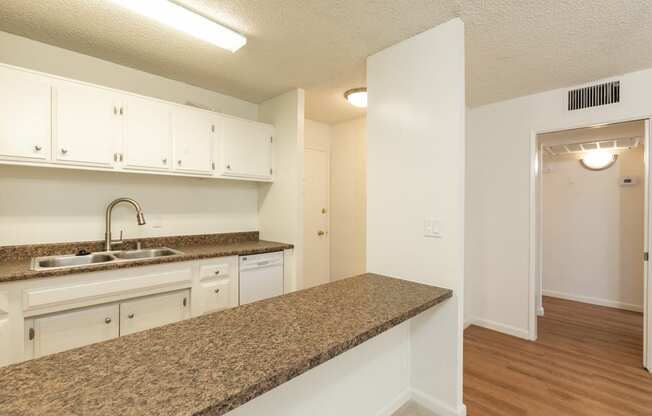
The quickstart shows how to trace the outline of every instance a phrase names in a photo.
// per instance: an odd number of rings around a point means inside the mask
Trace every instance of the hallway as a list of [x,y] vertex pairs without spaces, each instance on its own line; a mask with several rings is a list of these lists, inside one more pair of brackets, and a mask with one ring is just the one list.
[[652,415],[652,376],[642,368],[643,314],[546,297],[544,301],[545,316],[539,318],[539,339],[534,343],[475,326],[471,326],[464,333],[464,400],[470,416],[510,416],[514,415],[541,416],[619,416]]

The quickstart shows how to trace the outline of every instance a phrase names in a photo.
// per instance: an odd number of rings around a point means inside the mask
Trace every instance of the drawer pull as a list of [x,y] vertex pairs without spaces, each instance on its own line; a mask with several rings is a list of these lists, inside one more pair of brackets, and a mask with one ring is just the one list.
[[108,318],[105,318],[104,322],[107,324],[109,324],[113,321],[112,320],[110,317],[106,317]]
[[185,297],[184,296],[183,301],[182,303],[185,308],[187,305],[187,298]]
[[220,270],[216,270],[214,273],[215,275],[219,275],[220,274]]
[[126,316],[130,319],[133,319],[135,316],[135,314],[133,313],[131,313]]
[[221,291],[219,290],[221,289],[217,288],[213,291],[217,294]]

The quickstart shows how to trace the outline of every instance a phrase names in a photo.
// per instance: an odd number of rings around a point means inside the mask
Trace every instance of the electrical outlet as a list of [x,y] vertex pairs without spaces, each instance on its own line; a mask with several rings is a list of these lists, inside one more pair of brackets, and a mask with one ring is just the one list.
[[439,219],[427,217],[424,221],[424,237],[433,238],[442,238],[441,227],[441,222]]

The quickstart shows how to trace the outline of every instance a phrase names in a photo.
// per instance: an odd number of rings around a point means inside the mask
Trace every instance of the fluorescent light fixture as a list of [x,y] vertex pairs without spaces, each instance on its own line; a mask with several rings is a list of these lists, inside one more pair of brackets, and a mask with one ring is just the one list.
[[247,39],[243,36],[217,23],[191,11],[172,2],[167,0],[111,0],[112,2],[132,11],[164,24],[189,35],[233,52],[235,52],[247,43]]
[[584,156],[580,159],[580,163],[587,169],[597,171],[604,170],[608,168],[614,164],[617,159],[617,155],[604,151],[591,151]]
[[367,107],[367,88],[356,88],[346,91],[344,95],[349,103],[356,107],[363,108]]

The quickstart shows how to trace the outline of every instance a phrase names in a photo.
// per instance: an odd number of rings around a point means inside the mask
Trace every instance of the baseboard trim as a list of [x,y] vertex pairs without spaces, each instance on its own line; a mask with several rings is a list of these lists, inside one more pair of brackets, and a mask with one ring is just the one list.
[[591,304],[601,306],[637,312],[643,312],[643,308],[641,305],[637,305],[616,301],[571,294],[554,291],[545,290],[541,292],[545,296],[567,300]]
[[409,387],[402,392],[389,404],[376,414],[379,416],[391,416],[404,405],[411,401],[412,401],[434,413],[436,416],[466,416],[467,414],[465,405],[456,410],[418,389]]
[[412,399],[411,390],[410,388],[407,388],[402,392],[390,403],[377,413],[377,416],[391,416],[403,406],[407,403]]
[[503,333],[509,335],[528,340],[532,340],[528,331],[526,330],[493,321],[482,319],[476,319],[471,320],[471,324],[479,326],[488,329]]
[[466,406],[462,404],[457,410],[445,404],[431,396],[418,389],[411,388],[411,399],[421,406],[429,410],[438,416],[467,416]]

